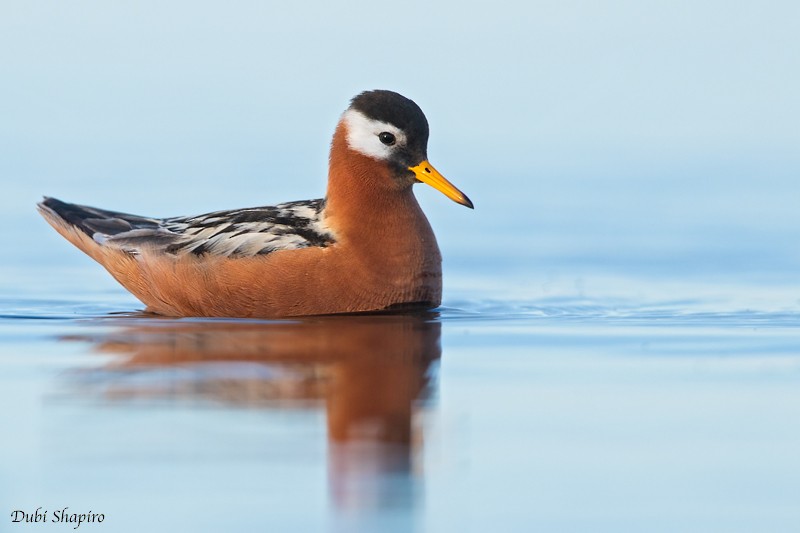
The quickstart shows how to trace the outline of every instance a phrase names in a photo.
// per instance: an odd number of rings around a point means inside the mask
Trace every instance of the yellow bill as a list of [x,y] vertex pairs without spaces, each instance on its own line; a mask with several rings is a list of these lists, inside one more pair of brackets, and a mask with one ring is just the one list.
[[409,168],[416,176],[418,180],[431,186],[452,200],[471,209],[475,208],[470,199],[444,177],[426,160],[417,165]]

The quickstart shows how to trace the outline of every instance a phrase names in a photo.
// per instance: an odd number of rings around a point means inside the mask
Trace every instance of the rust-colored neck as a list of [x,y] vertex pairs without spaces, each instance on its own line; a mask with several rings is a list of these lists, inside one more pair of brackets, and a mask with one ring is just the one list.
[[333,138],[330,156],[326,212],[328,222],[336,233],[346,238],[358,235],[359,240],[374,238],[383,240],[398,232],[409,234],[420,232],[427,238],[428,234],[433,237],[426,219],[414,195],[410,184],[400,182],[392,177],[390,168],[386,164],[351,150],[346,141],[346,126],[340,121]]

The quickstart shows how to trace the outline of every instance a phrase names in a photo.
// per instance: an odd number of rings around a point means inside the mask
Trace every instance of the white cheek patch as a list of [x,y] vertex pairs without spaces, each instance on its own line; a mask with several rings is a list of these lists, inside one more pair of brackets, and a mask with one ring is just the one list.
[[[351,149],[369,157],[381,160],[388,160],[396,147],[406,145],[406,135],[402,130],[391,124],[368,118],[362,113],[352,109],[345,112],[342,118],[347,130],[347,144]],[[382,143],[377,135],[383,132],[393,133],[397,141],[393,146],[388,146]]]

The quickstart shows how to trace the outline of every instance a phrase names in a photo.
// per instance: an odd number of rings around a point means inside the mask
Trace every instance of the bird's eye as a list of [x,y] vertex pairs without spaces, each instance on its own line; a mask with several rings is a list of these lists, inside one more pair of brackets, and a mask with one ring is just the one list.
[[387,146],[391,146],[395,144],[396,140],[395,135],[389,132],[381,132],[378,136],[381,142]]

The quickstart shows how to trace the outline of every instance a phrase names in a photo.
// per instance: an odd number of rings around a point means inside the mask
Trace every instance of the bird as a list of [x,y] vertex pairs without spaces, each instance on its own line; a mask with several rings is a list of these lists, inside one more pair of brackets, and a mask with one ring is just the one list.
[[426,183],[460,205],[473,209],[471,200],[432,166],[427,155],[429,124],[416,102],[390,90],[369,90],[354,96],[336,125],[330,147],[327,192],[323,199],[287,202],[271,206],[219,211],[196,216],[152,218],[64,202],[48,196],[37,205],[40,213],[57,232],[104,267],[124,287],[145,305],[145,312],[172,317],[273,318],[433,309],[442,304],[442,259],[435,235],[413,192],[413,184]]

